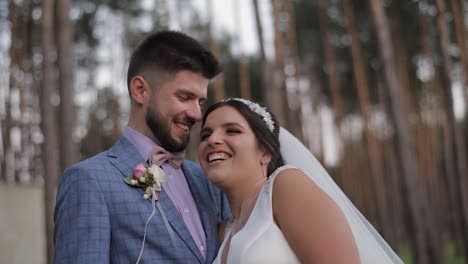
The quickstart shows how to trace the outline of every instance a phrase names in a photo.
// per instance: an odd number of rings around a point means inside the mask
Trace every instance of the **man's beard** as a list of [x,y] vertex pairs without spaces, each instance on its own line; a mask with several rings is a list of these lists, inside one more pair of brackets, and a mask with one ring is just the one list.
[[190,139],[190,134],[184,138],[182,142],[179,142],[172,138],[170,132],[170,127],[166,125],[163,118],[160,113],[155,111],[150,107],[147,112],[145,117],[146,123],[149,128],[158,141],[159,144],[165,149],[170,152],[180,152],[184,150],[188,144]]

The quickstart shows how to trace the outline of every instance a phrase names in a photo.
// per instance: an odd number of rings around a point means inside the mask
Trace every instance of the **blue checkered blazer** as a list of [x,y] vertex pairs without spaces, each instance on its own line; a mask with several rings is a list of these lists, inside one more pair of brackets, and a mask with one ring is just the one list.
[[[136,164],[145,162],[132,144],[123,136],[108,150],[73,166],[65,171],[58,188],[54,218],[55,222],[54,233],[55,252],[54,263],[81,263],[85,264],[104,263],[136,263],[141,248],[145,223],[152,211],[151,201],[142,199],[144,189],[128,186],[122,179],[130,173]],[[152,219],[148,226],[144,252],[140,263],[211,263],[216,256],[219,245],[217,237],[217,224],[231,216],[224,194],[209,183],[197,163],[185,160],[182,166],[193,196],[197,205],[206,235],[207,249],[206,261],[202,256],[177,210],[164,190],[159,193],[161,206],[175,234],[175,245],[172,244],[170,236],[159,212]]]

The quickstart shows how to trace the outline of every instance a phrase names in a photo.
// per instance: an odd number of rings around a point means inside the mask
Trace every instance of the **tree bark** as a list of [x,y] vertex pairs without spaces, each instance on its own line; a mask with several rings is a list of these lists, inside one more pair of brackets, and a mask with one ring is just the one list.
[[[213,23],[213,8],[212,0],[207,0],[207,6],[209,10],[208,28],[208,32],[209,46],[211,51],[217,56],[219,56],[220,52],[220,48],[218,43],[215,37],[214,37],[212,25]],[[223,73],[220,73],[214,80],[214,94],[215,102],[221,101],[221,100],[225,99],[224,81],[224,77]]]
[[32,15],[33,5],[32,1],[24,4],[18,18],[20,22],[19,35],[21,43],[19,50],[19,60],[18,70],[22,73],[23,77],[21,80],[17,82],[17,86],[20,96],[19,106],[21,118],[18,121],[21,132],[21,139],[19,149],[15,150],[15,160],[19,166],[16,166],[16,180],[20,183],[31,183],[30,165],[32,165],[33,151],[34,146],[31,140],[31,129],[32,125],[28,117],[33,112],[32,107],[32,102],[33,98],[31,85],[33,77],[32,70],[32,64],[31,60],[32,56],[32,28],[33,20]]
[[329,19],[327,13],[326,0],[319,0],[317,4],[318,4],[318,12],[319,24],[322,42],[322,46],[325,58],[327,68],[328,76],[328,80],[332,97],[332,103],[335,114],[335,121],[338,127],[340,127],[340,124],[344,117],[343,101],[340,89],[340,76],[338,72],[337,65],[337,61],[333,47],[331,43],[329,28]]
[[[464,89],[465,103],[468,103],[468,59],[466,54],[468,47],[466,43],[465,25],[464,12],[464,4],[463,0],[450,0],[452,12],[454,18],[455,30],[455,36],[457,41],[458,47],[460,54],[460,59],[462,68]],[[468,118],[465,119],[468,120]]]
[[343,0],[342,3],[347,26],[347,30],[351,40],[351,51],[353,66],[353,70],[355,86],[358,96],[358,100],[360,111],[365,123],[365,139],[367,150],[369,168],[371,173],[370,178],[374,191],[374,197],[377,207],[379,227],[382,232],[384,237],[388,237],[392,234],[388,223],[389,218],[386,211],[388,207],[386,199],[386,192],[384,180],[383,164],[382,152],[378,141],[371,129],[371,110],[372,106],[369,97],[369,91],[368,78],[364,60],[363,49],[360,42],[352,4],[350,0]]
[[56,129],[55,111],[51,101],[54,91],[54,77],[52,56],[53,42],[53,14],[54,0],[43,0],[42,5],[42,84],[41,105],[42,125],[42,129],[44,137],[44,141],[42,146],[43,150],[44,172],[44,182],[45,186],[44,193],[46,213],[45,212],[46,221],[47,255],[47,263],[52,263],[54,249],[53,240],[53,214],[55,202],[55,193],[58,174],[57,134]]
[[[318,0],[318,14],[320,32],[322,43],[322,47],[325,58],[327,70],[328,84],[332,97],[331,96],[332,105],[334,112],[334,122],[337,129],[339,138],[343,141],[348,140],[344,136],[344,128],[342,122],[345,116],[344,112],[343,101],[341,90],[341,79],[338,70],[338,65],[334,47],[331,43],[330,32],[329,26],[330,22],[327,12],[328,7],[325,0]],[[347,163],[343,157],[339,165],[337,177],[341,180],[345,179],[349,172],[349,169],[347,168],[348,162]],[[337,152],[340,153],[347,153],[348,149],[345,148],[349,145],[345,141]]]
[[[401,169],[396,158],[396,151],[393,136],[389,136],[382,140],[382,146],[385,151],[383,151],[383,163],[386,180],[386,187],[387,193],[392,194],[388,196],[388,207],[387,214],[389,218],[388,223],[390,224],[389,229],[392,233],[388,242],[394,248],[404,245],[408,238],[409,231],[405,221],[408,210],[408,206],[407,203],[403,203],[405,197],[402,196],[403,190],[401,173]],[[379,103],[382,107],[387,117],[391,111],[390,105],[385,95],[384,89],[386,89],[384,80],[382,75],[377,73],[377,82],[379,97]]]
[[297,49],[297,38],[296,33],[295,18],[294,5],[293,0],[285,0],[285,11],[288,16],[288,22],[287,39],[289,54],[289,58],[290,62],[293,66],[294,70],[292,77],[294,85],[294,91],[292,107],[291,111],[288,111],[289,119],[291,122],[292,131],[299,140],[303,142],[304,140],[302,125],[303,120],[302,109],[302,95],[300,85],[300,76],[301,72]]
[[252,0],[253,5],[256,24],[257,34],[259,49],[261,73],[261,78],[262,84],[261,88],[262,92],[263,100],[267,105],[273,105],[273,103],[270,96],[268,87],[271,87],[268,77],[268,69],[269,65],[266,58],[265,49],[265,45],[263,35],[263,28],[258,4],[258,0]]
[[433,216],[429,209],[426,190],[421,182],[414,152],[411,146],[408,127],[403,116],[399,92],[396,72],[394,63],[388,24],[384,9],[380,0],[369,0],[372,16],[374,21],[376,34],[378,39],[380,55],[384,66],[384,76],[387,86],[385,90],[390,101],[391,111],[391,119],[396,131],[396,144],[402,169],[405,191],[409,199],[411,222],[412,227],[415,233],[417,243],[416,248],[417,263],[443,263],[443,259],[440,253],[441,246],[434,222]]
[[[250,100],[251,98],[250,80],[248,60],[243,50],[242,43],[242,33],[236,32],[237,45],[239,50],[239,75],[240,93],[241,97]],[[241,12],[239,6],[240,3],[238,1],[234,1],[234,5],[233,9],[235,20],[237,23],[237,29],[242,32],[241,17]]]
[[[430,170],[430,175],[434,174],[436,182],[436,190],[428,192],[435,198],[432,201],[442,210],[437,210],[436,219],[437,223],[441,225],[441,231],[443,242],[453,239],[458,250],[463,251],[463,227],[461,222],[463,219],[462,212],[457,209],[461,207],[457,199],[456,184],[452,185],[455,180],[454,169],[448,161],[453,160],[451,151],[447,157],[445,151],[447,145],[443,143],[447,138],[443,136],[444,131],[441,105],[437,103],[440,97],[439,88],[441,85],[439,75],[434,73],[430,79],[424,81],[423,87],[426,92],[423,96],[428,99],[422,99],[420,110],[421,115],[420,120],[427,125],[432,135],[432,140],[430,144],[432,147],[430,151],[433,162],[428,162],[426,169]],[[425,62],[429,67],[435,70],[433,59],[435,57],[430,32],[431,25],[429,17],[424,14],[420,14],[419,18],[421,31],[420,36],[420,43]],[[425,165],[421,164],[421,168]],[[440,138],[444,139],[442,142]]]
[[248,99],[250,100],[252,96],[251,97],[250,81],[249,70],[249,66],[247,60],[247,59],[243,54],[239,59],[239,67],[240,87],[240,94],[242,98]]
[[59,75],[60,107],[59,115],[60,119],[60,156],[61,160],[60,165],[60,171],[64,171],[68,167],[72,165],[77,159],[77,150],[73,137],[73,133],[75,130],[75,113],[73,81],[73,48],[73,29],[69,15],[70,9],[70,0],[61,0],[57,2],[56,10],[57,18],[57,43]]
[[447,138],[446,151],[453,153],[453,159],[446,161],[453,163],[449,165],[455,169],[456,180],[455,183],[459,189],[456,193],[460,194],[459,198],[461,201],[461,209],[463,213],[463,231],[465,239],[464,243],[465,249],[465,254],[468,253],[468,244],[466,240],[468,239],[468,193],[465,191],[468,190],[466,161],[465,142],[455,118],[453,105],[452,82],[450,77],[451,63],[450,55],[448,53],[450,44],[448,27],[445,18],[445,2],[442,0],[436,0],[438,13],[437,14],[437,23],[440,34],[439,39],[440,47],[442,58],[442,72],[441,76],[442,80],[442,87],[444,106],[444,112],[447,129],[446,136]]
[[19,45],[17,44],[18,38],[16,35],[18,31],[18,19],[17,8],[16,4],[14,0],[9,0],[9,9],[8,13],[9,19],[11,26],[11,43],[9,53],[10,59],[9,82],[9,86],[5,92],[5,117],[2,121],[2,132],[3,154],[1,170],[2,178],[6,181],[4,182],[12,181],[12,175],[11,171],[13,167],[11,163],[9,158],[12,152],[11,148],[10,133],[12,125],[11,106],[11,91],[15,84],[15,74],[18,68],[18,52],[17,50]]
[[281,29],[281,19],[280,21],[281,5],[280,0],[271,0],[272,6],[273,17],[274,27],[274,42],[275,62],[273,68],[273,72],[271,89],[269,95],[272,98],[270,106],[278,119],[279,123],[291,130],[290,120],[287,119],[289,110],[286,88],[284,66],[284,48]]
[[411,66],[411,60],[412,54],[410,54],[410,47],[407,43],[412,41],[411,36],[409,41],[405,38],[406,36],[402,26],[402,21],[404,21],[402,6],[405,4],[406,0],[399,0],[397,1],[393,1],[389,8],[389,21],[390,31],[392,38],[392,44],[396,67],[396,72],[399,83],[399,92],[401,96],[403,111],[410,130],[411,142],[415,142],[417,141],[414,137],[414,133],[412,133],[413,127],[416,127],[417,121],[417,107],[418,105],[413,98],[411,91],[415,89],[411,89],[412,85],[411,80],[412,76],[416,76],[415,72]]

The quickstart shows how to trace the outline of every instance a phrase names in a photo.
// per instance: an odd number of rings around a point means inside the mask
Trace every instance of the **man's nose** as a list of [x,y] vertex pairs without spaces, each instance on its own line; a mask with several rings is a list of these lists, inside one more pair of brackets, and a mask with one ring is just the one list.
[[196,122],[197,122],[201,121],[202,117],[202,113],[200,104],[198,102],[194,102],[190,107],[187,112],[187,116]]

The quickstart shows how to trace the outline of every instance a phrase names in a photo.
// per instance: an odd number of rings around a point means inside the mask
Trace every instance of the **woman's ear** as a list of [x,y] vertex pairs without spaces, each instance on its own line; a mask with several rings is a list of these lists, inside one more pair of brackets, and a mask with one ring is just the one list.
[[149,86],[145,79],[141,76],[134,76],[130,82],[130,93],[132,101],[138,104],[144,104],[147,100],[149,96]]

